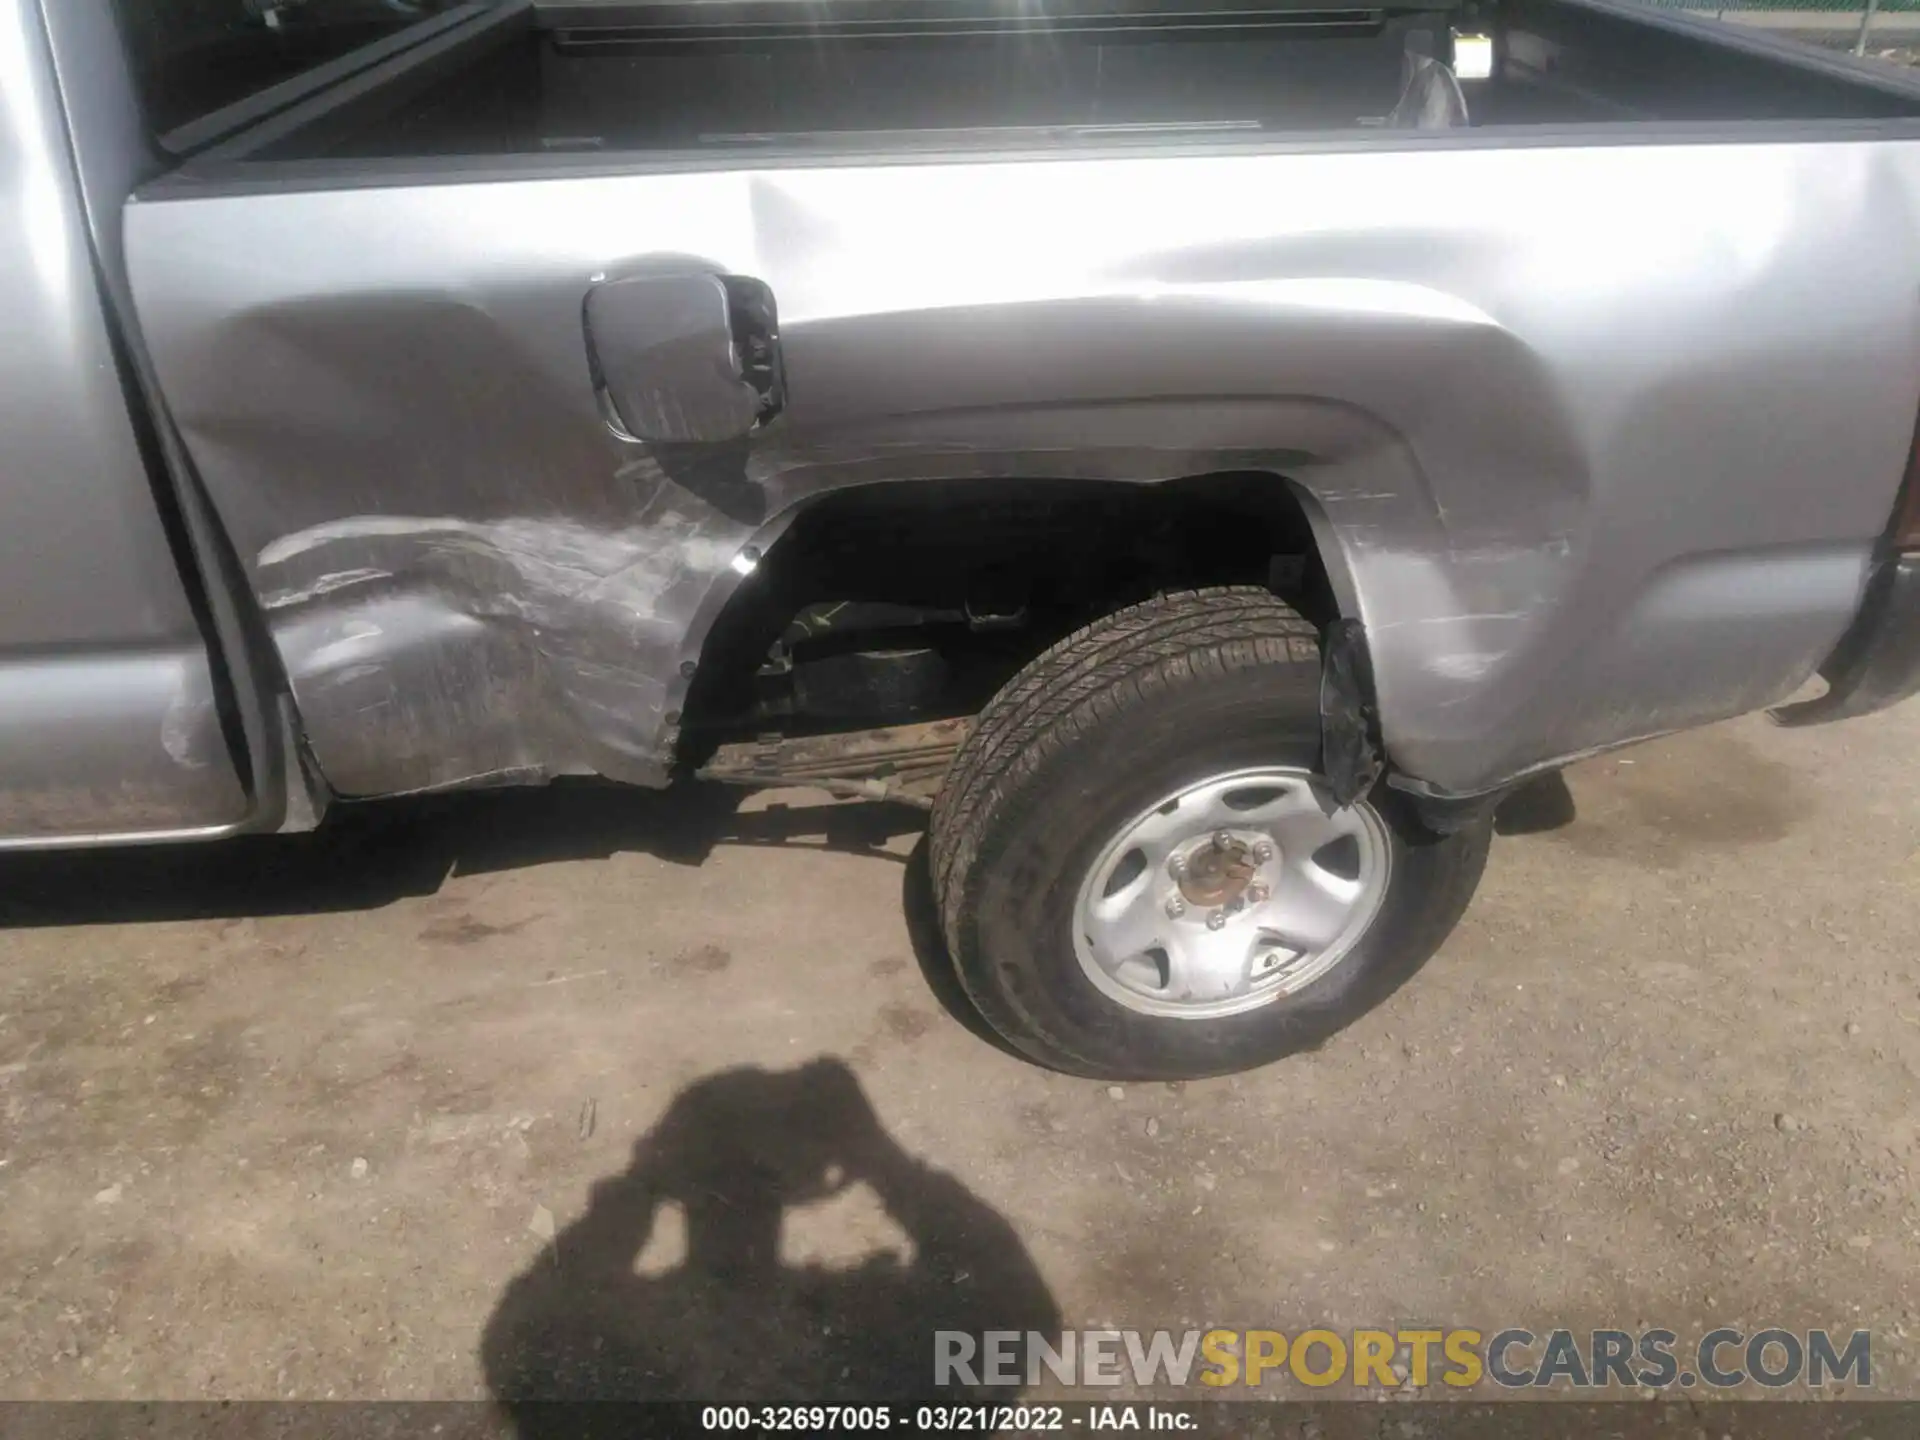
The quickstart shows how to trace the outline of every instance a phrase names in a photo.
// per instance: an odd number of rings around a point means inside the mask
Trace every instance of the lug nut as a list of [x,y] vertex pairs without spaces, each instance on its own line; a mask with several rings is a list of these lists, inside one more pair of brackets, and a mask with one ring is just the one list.
[[1246,901],[1251,904],[1262,904],[1269,898],[1270,893],[1269,888],[1264,884],[1257,881],[1248,885],[1245,895]]
[[1183,877],[1187,868],[1185,856],[1175,853],[1168,861],[1168,868],[1170,875],[1177,879]]
[[1255,844],[1253,853],[1257,862],[1263,864],[1269,863],[1274,859],[1275,849],[1271,841],[1261,840]]
[[1227,916],[1224,910],[1217,909],[1209,913],[1207,920],[1207,925],[1210,930],[1221,930],[1227,922]]
[[1212,840],[1213,847],[1217,850],[1224,852],[1232,848],[1233,840],[1232,834],[1224,829],[1215,833]]
[[1178,896],[1173,896],[1166,903],[1165,909],[1168,916],[1177,919],[1184,915],[1186,908],[1184,900]]

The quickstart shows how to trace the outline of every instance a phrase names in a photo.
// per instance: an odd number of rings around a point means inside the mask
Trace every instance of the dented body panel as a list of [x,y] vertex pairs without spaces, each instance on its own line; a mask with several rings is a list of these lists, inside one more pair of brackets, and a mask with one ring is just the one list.
[[[259,594],[321,770],[345,794],[370,794],[581,771],[659,784],[674,761],[677,717],[714,620],[800,506],[840,487],[879,481],[1018,476],[1144,484],[1223,469],[1263,470],[1307,496],[1344,606],[1370,637],[1385,745],[1402,784],[1469,796],[1572,756],[1773,704],[1808,680],[1848,626],[1898,487],[1920,387],[1920,142],[1838,137],[1808,142],[1417,144],[1338,151],[987,160],[460,178],[457,172],[351,186],[163,184],[128,208],[126,238],[141,324],[182,436]],[[626,275],[677,272],[752,276],[777,296],[788,393],[781,418],[740,442],[650,446],[621,436],[597,399],[581,322],[588,293]]]
[[[574,20],[520,0],[459,9],[163,136],[146,121],[108,0],[0,0],[0,299],[11,324],[0,401],[0,847],[203,836],[310,823],[323,801],[591,773],[656,786],[683,760],[681,720],[718,632],[809,504],[860,485],[925,485],[929,534],[969,481],[1147,486],[1221,472],[1270,476],[1307,514],[1339,609],[1366,643],[1391,781],[1434,797],[1477,797],[1569,758],[1780,702],[1869,626],[1920,389],[1920,84],[1837,60],[1772,57],[1767,75],[1826,119],[1282,133],[1201,125],[1151,136],[989,131],[958,148],[885,136],[661,153],[276,153],[446,61]],[[1641,26],[1723,58],[1770,45],[1595,0],[1513,0],[1521,62],[1576,67],[1594,24]],[[1599,65],[1638,105],[1666,74]],[[1323,109],[1347,83],[1330,69],[1305,91]],[[615,64],[586,110],[632,91]],[[1881,697],[1908,681],[1853,656]]]

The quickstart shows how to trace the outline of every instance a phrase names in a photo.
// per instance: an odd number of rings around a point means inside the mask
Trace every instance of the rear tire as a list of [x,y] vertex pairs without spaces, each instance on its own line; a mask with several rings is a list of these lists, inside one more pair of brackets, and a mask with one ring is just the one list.
[[1463,913],[1484,868],[1491,822],[1439,837],[1422,826],[1404,797],[1382,785],[1347,810],[1336,809],[1318,775],[1320,654],[1316,628],[1264,589],[1230,588],[1167,595],[1097,621],[1030,663],[988,706],[951,767],[932,817],[929,858],[941,927],[963,989],[993,1029],[1022,1053],[1057,1070],[1106,1079],[1184,1079],[1245,1070],[1315,1046],[1384,1000],[1430,958]]

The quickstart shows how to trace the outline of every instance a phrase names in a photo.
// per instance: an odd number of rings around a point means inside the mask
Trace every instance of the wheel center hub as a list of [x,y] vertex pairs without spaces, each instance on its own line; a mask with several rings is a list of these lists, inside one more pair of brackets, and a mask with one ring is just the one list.
[[1178,889],[1189,904],[1201,907],[1215,907],[1229,904],[1243,895],[1255,875],[1257,863],[1251,847],[1241,840],[1223,833],[1201,842],[1185,854],[1178,873]]

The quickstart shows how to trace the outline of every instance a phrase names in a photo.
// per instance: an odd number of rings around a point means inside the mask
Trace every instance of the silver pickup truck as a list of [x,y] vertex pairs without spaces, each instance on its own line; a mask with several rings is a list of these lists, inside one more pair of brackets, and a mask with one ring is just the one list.
[[1582,755],[1768,706],[1790,724],[1864,713],[1920,687],[1920,86],[1899,72],[1608,0],[642,0],[0,0],[0,848],[181,841],[313,827],[335,801],[578,776],[660,787],[683,773],[927,806],[932,892],[960,985],[995,1031],[1032,1058],[1079,1074],[1170,1078],[1235,1070],[1314,1044],[1399,986],[1434,951],[1471,898],[1501,795]]

